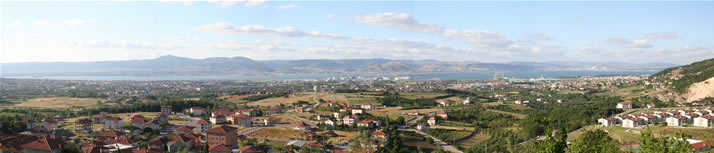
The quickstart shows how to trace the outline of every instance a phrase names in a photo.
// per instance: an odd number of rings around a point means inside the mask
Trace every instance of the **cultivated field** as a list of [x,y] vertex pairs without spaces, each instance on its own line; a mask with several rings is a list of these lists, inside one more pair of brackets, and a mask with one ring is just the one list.
[[312,98],[316,95],[309,93],[300,93],[298,94],[289,96],[288,98],[280,97],[269,98],[253,102],[246,103],[248,104],[246,105],[261,106],[274,106],[280,104],[289,105],[298,101],[306,101],[312,103],[314,103]]
[[83,107],[97,107],[103,105],[109,105],[107,104],[99,104],[98,106],[98,101],[102,102],[106,101],[104,99],[94,98],[83,98],[61,97],[51,97],[49,98],[35,98],[22,101],[14,105],[7,105],[2,107],[20,107],[43,108],[60,108]]
[[286,128],[288,127],[268,127],[259,130],[255,132],[248,134],[247,136],[262,138],[266,138],[285,139],[294,139],[294,138],[298,133],[299,132]]

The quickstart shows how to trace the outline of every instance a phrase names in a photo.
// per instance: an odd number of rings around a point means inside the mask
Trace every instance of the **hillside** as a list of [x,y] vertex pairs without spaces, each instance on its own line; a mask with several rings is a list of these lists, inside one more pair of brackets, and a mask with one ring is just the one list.
[[714,97],[714,59],[710,59],[702,61],[696,62],[691,64],[677,67],[669,68],[659,72],[653,75],[653,78],[658,81],[664,82],[668,84],[671,82],[669,86],[670,90],[679,93],[687,102],[691,102],[701,98]]
[[408,73],[453,72],[503,71],[620,71],[638,71],[655,72],[674,65],[670,64],[654,63],[644,64],[610,63],[562,62],[521,62],[499,63],[486,63],[471,61],[461,61],[409,60],[375,59],[315,59],[293,60],[272,60],[258,61],[243,57],[220,57],[201,59],[195,59],[173,56],[163,56],[155,59],[116,61],[79,62],[43,62],[21,63],[4,63],[0,64],[1,75],[10,76],[49,75],[60,75],[71,76],[84,75],[153,76],[180,75],[250,75],[273,74],[346,74],[352,73],[363,74]]
[[678,93],[684,93],[693,83],[701,82],[714,77],[714,59],[709,59],[703,61],[695,62],[691,64],[682,66],[669,68],[661,71],[653,75],[655,77],[664,79],[672,82],[672,90]]

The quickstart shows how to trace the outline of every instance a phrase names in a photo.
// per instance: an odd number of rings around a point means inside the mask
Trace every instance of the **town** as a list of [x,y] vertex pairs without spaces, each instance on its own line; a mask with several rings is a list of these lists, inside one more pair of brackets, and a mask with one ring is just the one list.
[[[544,114],[543,110],[558,111],[557,106],[564,106],[602,109],[582,115],[591,119],[576,126],[568,136],[568,142],[574,141],[584,131],[603,128],[607,131],[620,131],[626,135],[611,134],[617,137],[623,137],[651,127],[657,130],[684,130],[697,136],[689,139],[694,151],[706,151],[711,148],[707,137],[714,120],[711,97],[687,104],[659,100],[664,94],[647,93],[641,96],[633,96],[633,92],[619,92],[633,88],[656,91],[646,86],[648,76],[588,76],[573,78],[549,79],[518,79],[499,77],[489,80],[458,81],[420,80],[397,80],[343,81],[330,80],[314,81],[84,81],[59,80],[3,79],[3,93],[19,93],[26,91],[38,91],[42,94],[17,95],[3,94],[6,99],[19,99],[2,104],[3,117],[17,122],[3,122],[4,131],[0,137],[1,149],[5,152],[55,152],[72,147],[86,153],[123,152],[231,152],[235,153],[272,152],[376,152],[394,147],[410,148],[426,152],[476,152],[487,145],[504,140],[496,137],[499,133],[521,131],[525,137],[508,134],[514,142],[527,143],[529,137],[541,140],[548,136],[536,131],[546,128],[530,126],[539,124],[534,116]],[[636,140],[621,138],[621,150],[632,150]],[[615,97],[606,98],[588,97],[585,93],[596,94],[616,93],[627,99]],[[574,116],[561,121],[583,120]]]

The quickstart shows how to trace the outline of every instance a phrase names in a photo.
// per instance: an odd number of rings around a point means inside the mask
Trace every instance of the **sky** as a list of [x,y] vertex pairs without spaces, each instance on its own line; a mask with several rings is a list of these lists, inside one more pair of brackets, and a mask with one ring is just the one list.
[[559,1],[542,2],[434,1],[281,1],[259,0],[225,1],[214,0],[206,1],[183,0],[134,1],[22,1],[5,0],[0,2],[0,63],[68,61],[95,61],[148,59],[169,55],[193,58],[230,57],[240,56],[258,60],[333,59],[373,58],[454,61],[505,62],[523,61],[538,62],[568,61],[585,62],[662,63],[685,64],[714,57],[714,2],[701,1],[689,2],[593,2]]

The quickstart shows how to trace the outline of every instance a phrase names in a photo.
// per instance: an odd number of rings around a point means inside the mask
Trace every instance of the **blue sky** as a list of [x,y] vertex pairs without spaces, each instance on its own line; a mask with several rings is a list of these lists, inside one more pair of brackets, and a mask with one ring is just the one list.
[[480,61],[484,62],[547,61],[626,62],[635,63],[659,62],[683,64],[714,57],[714,19],[714,2],[504,2],[458,1],[453,2],[419,1],[358,2],[350,1],[268,1],[258,0],[236,1],[203,1],[163,0],[156,1],[2,1],[0,20],[1,62],[81,61],[147,59],[168,55],[196,58],[242,56],[259,60],[278,59],[339,59],[350,58],[431,59],[446,61]]

